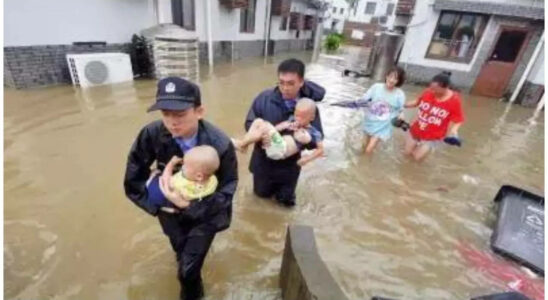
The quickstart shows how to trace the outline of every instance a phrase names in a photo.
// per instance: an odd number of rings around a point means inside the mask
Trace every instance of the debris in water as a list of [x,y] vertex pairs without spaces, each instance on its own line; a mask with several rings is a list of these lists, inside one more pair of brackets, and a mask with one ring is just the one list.
[[469,175],[465,174],[462,176],[462,180],[466,183],[474,185],[478,185],[479,181],[479,180]]
[[437,191],[446,193],[449,192],[449,188],[445,186],[440,186],[436,188],[436,192]]

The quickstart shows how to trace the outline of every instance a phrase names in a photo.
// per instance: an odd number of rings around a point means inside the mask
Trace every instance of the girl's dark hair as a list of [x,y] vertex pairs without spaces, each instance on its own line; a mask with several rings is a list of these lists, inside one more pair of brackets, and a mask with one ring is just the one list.
[[395,66],[388,70],[385,77],[388,77],[390,74],[395,73],[396,73],[397,79],[398,80],[395,86],[397,87],[401,87],[404,84],[405,80],[405,71],[400,67]]
[[431,82],[435,82],[439,84],[438,85],[444,88],[446,88],[450,86],[450,80],[451,72],[447,71],[444,71],[436,75],[432,78]]

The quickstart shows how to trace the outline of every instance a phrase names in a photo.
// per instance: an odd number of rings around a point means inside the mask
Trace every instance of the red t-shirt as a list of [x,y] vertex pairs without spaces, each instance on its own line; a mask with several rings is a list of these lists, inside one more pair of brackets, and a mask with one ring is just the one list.
[[461,106],[461,100],[460,96],[456,91],[447,101],[438,101],[430,89],[426,89],[419,98],[419,110],[417,118],[411,126],[410,132],[414,138],[425,140],[437,140],[442,139],[446,136],[448,128],[450,122],[456,123],[460,123],[464,121],[464,115]]

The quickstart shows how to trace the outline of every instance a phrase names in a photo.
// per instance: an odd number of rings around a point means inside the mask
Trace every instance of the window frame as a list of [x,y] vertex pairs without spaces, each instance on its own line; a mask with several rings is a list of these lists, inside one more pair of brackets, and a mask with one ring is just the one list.
[[281,17],[279,30],[282,31],[287,31],[288,28],[289,18],[290,17],[282,15]]
[[[190,31],[195,31],[196,29],[195,4],[195,0],[171,0],[172,19],[172,23]],[[191,25],[185,24],[186,19],[184,13],[184,2],[190,1],[191,9]],[[178,23],[179,20],[181,24]]]
[[257,5],[257,0],[249,0],[249,5],[246,9],[242,8],[240,10],[240,33],[255,33],[256,17],[257,8],[256,3]]
[[[424,58],[429,59],[433,59],[443,61],[461,63],[470,63],[478,50],[478,46],[483,37],[486,28],[490,20],[490,15],[479,13],[473,13],[457,11],[446,10],[442,10],[439,15],[436,25],[432,33],[429,44],[426,51]],[[464,15],[473,15],[479,17],[483,17],[485,21],[480,28],[479,33],[477,39],[475,36],[474,40],[470,46],[471,49],[473,49],[473,53],[466,56],[462,58],[455,57],[451,57],[451,50],[445,55],[440,55],[430,54],[430,51],[435,40],[434,38],[438,30],[438,27],[443,16],[445,13],[452,14],[456,14],[457,16],[456,20],[453,23],[453,27],[458,26]],[[456,28],[453,28],[452,38],[449,41],[449,43],[453,43],[457,40],[455,36],[457,32]]]
[[[386,13],[384,13],[388,16],[392,16],[390,15],[394,14],[396,4],[392,2],[390,2],[389,4],[388,2],[386,9]],[[389,8],[391,8],[390,11],[389,13]]]
[[[369,15],[375,15],[375,14],[377,7],[377,3],[372,1],[367,1],[365,7],[364,14]],[[373,8],[371,9],[373,10],[370,14],[368,11],[368,5],[372,5]]]

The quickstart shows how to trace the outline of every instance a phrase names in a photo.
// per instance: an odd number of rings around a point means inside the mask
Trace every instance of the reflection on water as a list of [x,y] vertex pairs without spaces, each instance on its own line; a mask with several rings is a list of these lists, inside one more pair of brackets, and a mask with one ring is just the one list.
[[[465,96],[466,125],[462,129],[464,148],[443,147],[422,164],[411,163],[401,155],[404,133],[399,131],[370,158],[359,155],[361,113],[357,111],[328,106],[330,102],[357,98],[372,83],[364,79],[341,78],[339,71],[322,64],[310,64],[306,76],[325,86],[328,92],[320,108],[325,130],[327,157],[304,168],[298,189],[298,205],[292,210],[252,196],[251,178],[247,170],[249,154],[239,156],[240,185],[236,195],[233,223],[230,230],[217,235],[203,269],[208,299],[279,299],[278,279],[286,225],[291,222],[310,225],[315,228],[321,255],[350,299],[364,299],[376,295],[407,299],[464,299],[469,296],[499,291],[502,287],[466,265],[454,246],[460,241],[487,250],[494,218],[492,199],[502,184],[510,184],[544,192],[544,119],[542,115],[534,125],[527,121],[533,111],[515,105],[506,111],[507,105],[488,99]],[[121,187],[127,152],[139,129],[159,115],[144,113],[156,93],[154,81],[138,81],[133,84],[82,90],[64,86],[25,91],[5,90],[4,188],[5,192],[4,296],[10,299],[176,299],[178,292],[174,255],[156,220],[142,212],[125,198]],[[218,66],[211,75],[203,74],[201,87],[208,118],[233,136],[242,135],[244,117],[254,96],[275,83],[276,64],[284,57],[278,57],[264,64],[262,58]],[[417,95],[419,87],[405,87],[408,100]]]

